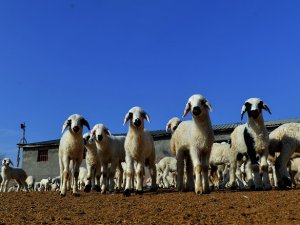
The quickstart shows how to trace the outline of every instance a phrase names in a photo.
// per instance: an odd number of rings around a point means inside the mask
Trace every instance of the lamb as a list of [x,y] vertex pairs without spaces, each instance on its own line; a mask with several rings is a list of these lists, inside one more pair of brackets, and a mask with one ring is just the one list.
[[49,176],[48,178],[44,179],[43,178],[40,182],[40,190],[46,191],[50,191],[51,189],[51,183],[52,185],[51,180],[51,179]]
[[152,137],[149,132],[144,130],[144,118],[150,123],[150,119],[147,113],[140,107],[137,106],[130,109],[126,115],[124,121],[123,125],[130,121],[128,133],[127,133],[124,146],[126,155],[125,159],[126,163],[126,184],[124,193],[124,196],[130,196],[130,189],[132,189],[132,182],[134,170],[134,163],[136,163],[136,167],[135,169],[137,181],[136,188],[136,194],[143,194],[143,184],[144,166],[148,166],[151,178],[151,187],[150,191],[157,191],[156,180],[155,152],[154,142]]
[[33,176],[28,176],[26,179],[26,183],[29,191],[33,191],[34,189],[35,180]]
[[[253,189],[261,190],[263,189],[268,190],[272,189],[269,178],[268,173],[268,166],[267,159],[269,152],[268,148],[269,146],[269,136],[265,126],[262,111],[263,109],[272,114],[269,108],[260,98],[251,98],[245,101],[242,107],[241,114],[241,119],[243,119],[243,115],[247,112],[248,116],[248,120],[246,124],[240,125],[235,128],[231,135],[230,164],[230,179],[229,184],[232,189],[236,189],[236,177],[237,159],[240,158],[246,157],[245,171],[246,173],[248,188]],[[262,172],[262,178],[261,180],[260,173],[260,168]],[[260,161],[259,165],[257,156],[259,156]],[[254,175],[254,182],[253,180],[252,171]]]
[[84,192],[89,192],[92,188],[92,190],[96,190],[98,193],[100,190],[100,186],[99,181],[100,183],[101,169],[100,159],[98,156],[97,148],[95,142],[90,133],[85,133],[83,136],[85,148],[86,148],[86,163],[88,174],[87,173],[87,178],[88,182],[85,185],[85,187]]
[[24,187],[27,192],[28,190],[26,182],[27,175],[25,171],[21,168],[11,167],[10,164],[13,165],[12,161],[8,158],[4,158],[2,161],[2,168],[1,172],[2,180],[0,190],[2,192],[6,192],[8,184],[11,179],[15,179],[18,185],[17,190],[17,191],[21,190],[19,189]]
[[271,132],[269,136],[270,140],[270,144],[269,149],[270,155],[274,155],[277,151],[281,154],[276,158],[275,164],[277,179],[277,183],[279,188],[284,188],[291,187],[292,185],[289,174],[287,170],[287,165],[293,153],[300,153],[300,123],[287,123],[280,126]]
[[[208,193],[210,192],[209,185],[208,173],[210,152],[214,141],[214,135],[209,115],[209,111],[212,111],[212,107],[205,97],[196,93],[190,97],[185,107],[183,117],[186,117],[190,111],[192,115],[192,121],[187,121],[181,122],[173,134],[170,142],[171,148],[177,159],[177,187],[178,191],[183,191],[183,174],[184,160],[187,160],[186,164],[187,180],[187,188],[192,191],[193,179],[193,170],[195,175],[195,180],[194,189],[196,194]],[[190,156],[192,164],[188,161]]]
[[[108,128],[103,124],[96,124],[93,128],[91,132],[92,135],[95,140],[96,146],[99,153],[100,161],[102,169],[102,173],[103,179],[101,189],[101,193],[105,193],[108,188],[109,192],[113,192],[115,185],[114,179],[117,166],[120,171],[120,178],[117,185],[117,189],[121,189],[122,181],[123,170],[120,162],[125,162],[125,152],[124,148],[125,136],[113,136],[110,132]],[[111,164],[108,174],[108,167],[109,163]],[[107,176],[109,179],[109,188],[107,182]]]
[[168,180],[167,179],[168,176],[170,172],[173,173],[173,172],[177,172],[177,160],[173,157],[164,157],[156,164],[157,174],[157,178],[158,182],[161,178],[163,181],[163,183],[165,188],[169,188],[170,185]]
[[178,125],[182,122],[181,121],[178,117],[175,117],[171,118],[168,122],[166,126],[166,132],[171,131],[171,133],[175,133],[173,132],[177,129]]
[[69,166],[71,161],[73,161],[72,180],[74,179],[73,186],[73,190],[72,194],[75,196],[79,196],[78,187],[78,182],[79,168],[82,161],[84,148],[84,144],[82,135],[83,131],[83,125],[90,129],[89,123],[82,116],[77,114],[73,114],[65,121],[62,130],[63,135],[60,141],[59,150],[59,156],[60,174],[61,180],[60,193],[61,197],[66,196],[67,186],[68,179],[70,178],[70,170]]

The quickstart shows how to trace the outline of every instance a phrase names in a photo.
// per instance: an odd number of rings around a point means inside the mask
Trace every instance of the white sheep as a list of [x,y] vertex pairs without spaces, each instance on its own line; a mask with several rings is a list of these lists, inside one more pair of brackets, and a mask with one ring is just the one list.
[[171,118],[168,122],[166,126],[166,132],[171,131],[172,134],[175,130],[176,130],[178,126],[181,122],[180,118],[176,117],[172,117],[174,118]]
[[[125,136],[113,136],[105,125],[101,124],[96,124],[92,129],[91,133],[95,141],[99,156],[102,170],[102,176],[103,176],[101,189],[101,193],[105,193],[107,189],[111,192],[115,191],[114,190],[115,184],[114,179],[117,166],[120,171],[120,178],[117,185],[117,189],[121,189],[123,172],[122,168],[121,163],[125,161],[125,152],[124,148]],[[108,173],[108,167],[110,163],[110,168]],[[109,181],[109,186],[107,183],[107,177]]]
[[[212,111],[212,108],[209,102],[201,95],[196,94],[190,97],[186,105],[183,116],[184,118],[190,111],[192,115],[192,121],[185,121],[181,122],[173,134],[171,140],[171,150],[175,153],[177,160],[177,169],[178,173],[177,178],[177,189],[182,192],[183,188],[184,160],[186,160],[186,165],[188,189],[192,191],[193,179],[193,170],[195,175],[195,185],[194,189],[197,194],[208,193],[210,192],[208,174],[210,152],[214,141],[214,135],[209,114],[209,110]],[[193,168],[192,170],[190,161],[191,159]]]
[[52,185],[51,180],[51,179],[49,176],[48,178],[42,179],[40,182],[40,190],[46,191],[50,191],[51,189],[51,183]]
[[271,155],[273,155],[277,152],[281,154],[276,158],[275,164],[277,179],[277,183],[279,188],[291,187],[292,185],[289,174],[287,170],[287,165],[293,153],[300,153],[300,123],[287,123],[280,126],[271,132],[269,136],[270,140],[269,150]]
[[[73,185],[73,190],[72,194],[75,196],[79,196],[78,187],[78,182],[79,168],[82,161],[84,149],[84,144],[82,135],[83,131],[83,125],[90,129],[89,123],[80,115],[76,114],[73,114],[65,121],[62,130],[63,134],[60,141],[59,150],[59,155],[60,175],[61,179],[60,194],[62,196],[66,196],[67,186],[68,179],[71,177]],[[73,162],[72,176],[70,176],[70,169],[69,167],[71,159]]]
[[[248,115],[248,119],[246,124],[240,125],[235,128],[231,135],[230,166],[230,179],[229,184],[232,189],[236,188],[236,174],[237,164],[238,158],[243,158],[244,156],[247,158],[245,166],[245,170],[246,174],[248,187],[252,189],[262,190],[263,189],[267,190],[272,189],[269,178],[268,171],[268,167],[267,158],[269,153],[268,149],[269,145],[269,136],[266,128],[264,122],[262,111],[263,109],[271,114],[269,107],[259,98],[251,98],[247,99],[242,107],[241,114],[241,120],[246,111]],[[262,178],[261,180],[260,173],[260,168],[262,172]],[[254,180],[253,181],[252,171],[254,176]],[[260,159],[260,165],[258,160]]]
[[13,179],[18,183],[17,191],[21,190],[19,189],[24,187],[27,192],[28,190],[26,182],[27,175],[25,171],[21,168],[11,167],[10,164],[13,165],[12,161],[8,158],[4,158],[2,161],[2,167],[1,174],[3,181],[2,179],[0,190],[1,192],[5,192],[7,191],[7,187],[10,180]]
[[25,181],[27,185],[29,191],[34,191],[34,188],[35,180],[33,176],[28,176]]
[[87,178],[88,182],[85,185],[85,186],[84,192],[89,192],[92,188],[92,190],[96,190],[98,193],[100,190],[100,185],[101,167],[100,160],[97,149],[94,139],[90,133],[85,133],[83,136],[85,148],[86,148],[86,162],[87,172],[88,170]]
[[86,168],[84,167],[80,167],[79,170],[78,182],[79,190],[80,190],[84,189],[86,184],[88,183],[88,179],[87,178],[88,172]]
[[[176,158],[172,157],[164,157],[156,164],[157,174],[157,179],[158,181],[162,180],[165,188],[169,188],[170,187],[170,183],[167,178],[171,172],[172,173],[177,172],[177,162]],[[176,179],[176,176],[175,177]]]
[[137,177],[136,192],[138,194],[143,194],[143,186],[144,166],[148,166],[151,178],[151,187],[150,191],[157,191],[156,182],[156,176],[155,155],[155,151],[153,138],[149,132],[144,130],[144,118],[150,123],[150,119],[148,115],[142,108],[138,107],[132,107],[128,112],[125,117],[123,125],[130,121],[129,129],[125,141],[125,151],[126,155],[125,159],[126,163],[126,185],[124,193],[125,196],[130,196],[130,191],[133,187],[132,186],[132,182],[134,170],[134,163],[136,163],[136,179]]

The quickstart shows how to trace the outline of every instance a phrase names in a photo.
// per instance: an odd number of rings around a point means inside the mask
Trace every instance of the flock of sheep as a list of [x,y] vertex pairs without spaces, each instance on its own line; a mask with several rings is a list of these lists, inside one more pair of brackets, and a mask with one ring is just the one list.
[[[148,114],[140,107],[132,107],[125,116],[123,125],[129,122],[129,128],[126,136],[113,136],[107,127],[103,124],[96,124],[89,133],[83,134],[83,125],[90,129],[90,124],[80,115],[76,114],[72,115],[64,122],[63,126],[58,155],[60,168],[60,177],[43,179],[39,182],[34,182],[33,176],[27,176],[25,171],[11,166],[11,159],[3,158],[1,174],[2,179],[0,191],[6,192],[9,180],[14,179],[18,184],[16,191],[21,188],[25,190],[59,190],[61,196],[65,196],[70,188],[73,195],[78,196],[81,189],[87,192],[94,190],[103,193],[123,190],[124,196],[130,196],[133,191],[137,194],[143,194],[145,171],[146,166],[149,170],[150,177],[146,183],[154,193],[158,187],[168,188],[174,186],[179,191],[193,191],[197,194],[209,193],[214,187],[219,188],[262,190],[271,190],[273,185],[282,188],[289,188],[296,184],[295,179],[295,174],[300,171],[300,123],[288,123],[280,126],[269,134],[265,126],[262,111],[264,110],[271,114],[269,107],[260,98],[251,98],[245,101],[241,113],[241,119],[247,112],[248,118],[246,123],[235,128],[231,135],[231,143],[214,143],[214,135],[209,114],[212,108],[207,99],[201,95],[196,94],[190,97],[185,107],[183,117],[192,114],[192,120],[182,121],[175,116],[167,123],[166,130],[171,132],[170,148],[175,157],[164,157],[156,164],[155,148],[152,137],[148,131],[144,130],[144,121],[151,122]],[[86,168],[80,166],[86,149]]]

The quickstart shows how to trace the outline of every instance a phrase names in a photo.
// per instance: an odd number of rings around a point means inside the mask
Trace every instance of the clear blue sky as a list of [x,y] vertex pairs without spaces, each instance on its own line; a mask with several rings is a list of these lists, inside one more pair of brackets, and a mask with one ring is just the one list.
[[176,1],[172,0],[134,1],[97,0],[93,1],[65,0],[35,0],[21,1],[0,1],[0,97],[1,101],[0,118],[0,152],[16,160],[16,145],[21,137],[20,123],[26,121],[28,142],[44,141],[60,138],[62,124],[69,115],[75,113],[82,114],[92,126],[97,123],[104,123],[114,133],[126,132],[128,128],[122,126],[123,119],[129,108],[137,105],[142,107],[150,114],[151,124],[145,124],[148,130],[164,129],[167,121],[174,116],[181,116],[187,100],[194,93],[203,94],[212,104],[214,111],[211,115],[213,124],[219,124],[240,121],[240,112],[243,102],[249,97],[260,97],[271,109],[273,115],[264,114],[266,120],[300,117],[299,97],[300,93],[300,1]]

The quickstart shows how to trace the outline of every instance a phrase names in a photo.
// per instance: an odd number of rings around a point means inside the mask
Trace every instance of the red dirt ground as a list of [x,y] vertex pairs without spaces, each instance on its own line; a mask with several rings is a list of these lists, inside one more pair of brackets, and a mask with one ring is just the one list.
[[210,194],[197,196],[195,193],[180,193],[173,191],[167,191],[159,190],[158,193],[149,193],[145,192],[143,196],[137,195],[133,195],[129,197],[123,197],[122,193],[116,194],[109,194],[103,195],[94,192],[88,193],[81,193],[80,197],[75,197],[68,193],[66,197],[61,198],[58,192],[4,193],[0,193],[0,224],[240,224],[300,224],[300,189],[295,190],[283,191],[274,190],[272,191],[240,192],[214,192]]

